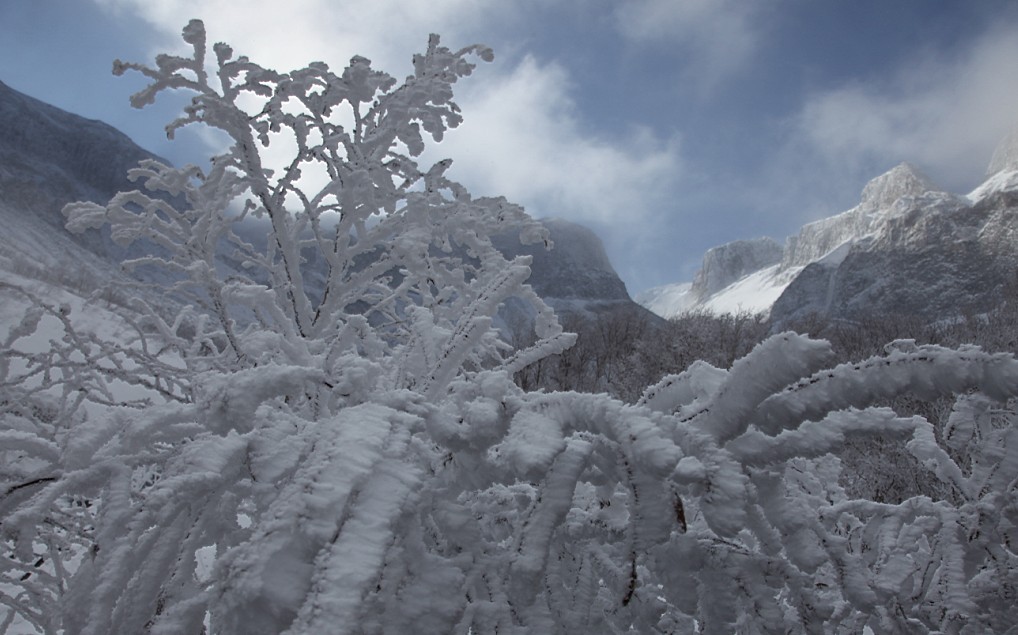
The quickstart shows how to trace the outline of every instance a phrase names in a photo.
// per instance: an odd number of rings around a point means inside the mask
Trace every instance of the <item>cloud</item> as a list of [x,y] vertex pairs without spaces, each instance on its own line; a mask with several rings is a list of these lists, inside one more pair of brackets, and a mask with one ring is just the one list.
[[809,97],[794,122],[798,137],[834,167],[853,171],[879,165],[881,170],[903,160],[912,161],[925,168],[945,186],[957,188],[974,186],[983,174],[995,146],[1018,121],[1018,84],[1014,62],[1018,57],[1018,25],[1012,24],[998,27],[979,38],[968,47],[952,56],[928,50],[919,51],[905,65],[874,81],[855,81]]
[[585,129],[570,93],[567,74],[560,66],[539,64],[533,57],[526,57],[512,72],[496,78],[487,77],[466,89],[460,99],[466,121],[437,148],[438,153],[455,157],[452,174],[479,192],[504,195],[523,204],[535,215],[568,217],[575,220],[603,223],[613,219],[645,217],[650,213],[667,190],[666,184],[678,176],[681,164],[677,141],[663,144],[653,139],[648,130],[623,127],[613,139],[595,135]]
[[[656,143],[646,129],[621,127],[610,137],[594,134],[584,125],[570,91],[570,76],[562,66],[541,63],[533,57],[503,60],[496,49],[496,63],[483,65],[474,76],[457,85],[457,97],[466,121],[427,157],[455,159],[451,175],[465,183],[476,195],[503,195],[526,206],[534,215],[552,215],[583,221],[607,221],[616,216],[639,214],[661,200],[666,183],[679,171],[678,143]],[[529,0],[517,3],[478,3],[471,0],[432,0],[425,4],[385,0],[337,3],[326,0],[294,0],[283,12],[276,1],[247,2],[243,10],[224,0],[166,0],[156,3],[145,0],[96,0],[111,11],[131,11],[174,38],[193,15],[201,15],[212,40],[229,42],[238,54],[248,54],[254,62],[281,69],[297,68],[313,60],[324,59],[338,71],[354,53],[373,59],[373,65],[399,78],[410,72],[411,55],[425,48],[428,32],[439,32],[451,47],[472,41],[510,40],[514,29],[535,18],[526,12],[552,0]]]
[[632,42],[640,44],[664,44],[677,49],[682,55],[686,65],[701,82],[704,88],[709,88],[747,66],[761,41],[764,22],[761,18],[762,8],[767,4],[749,0],[637,0],[619,4],[614,13],[620,32]]
[[275,0],[250,0],[242,3],[226,0],[94,0],[110,11],[128,11],[140,17],[165,34],[176,36],[190,19],[200,17],[205,23],[211,40],[229,42],[239,54],[245,54],[268,67],[283,71],[302,67],[312,61],[325,61],[340,68],[355,54],[371,58],[376,67],[385,69],[397,76],[409,68],[412,55],[426,48],[429,33],[438,32],[452,45],[472,43],[459,41],[485,21],[507,19],[518,9],[506,7],[481,10],[473,0],[432,0],[426,3],[409,3],[396,0],[364,0],[357,2],[333,2],[326,0],[291,0],[284,6]]

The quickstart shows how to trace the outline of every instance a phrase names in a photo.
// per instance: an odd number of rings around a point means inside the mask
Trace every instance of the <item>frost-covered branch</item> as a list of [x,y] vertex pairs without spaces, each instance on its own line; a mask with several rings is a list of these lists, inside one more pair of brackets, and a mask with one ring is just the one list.
[[[547,241],[547,231],[503,199],[472,198],[463,187],[444,176],[452,161],[445,160],[424,171],[416,165],[428,137],[437,141],[462,120],[451,89],[454,83],[474,70],[472,56],[491,61],[490,49],[473,45],[453,52],[432,35],[426,53],[414,57],[414,72],[401,84],[359,56],[339,75],[320,62],[287,74],[264,69],[223,44],[214,45],[214,73],[206,73],[207,43],[203,24],[195,19],[184,29],[183,38],[193,49],[192,57],[158,56],[155,67],[117,62],[115,72],[138,71],[152,83],[131,99],[136,108],[150,104],[163,89],[182,89],[195,93],[191,103],[167,131],[194,124],[218,128],[232,140],[227,152],[214,158],[208,172],[195,167],[173,168],[149,160],[130,174],[147,190],[122,193],[105,206],[76,203],[65,208],[69,230],[80,231],[109,223],[114,240],[123,244],[145,239],[162,250],[130,264],[158,266],[176,276],[170,290],[211,317],[216,329],[189,314],[184,321],[233,363],[248,366],[280,352],[256,347],[256,315],[271,332],[284,334],[297,348],[286,352],[289,363],[317,356],[322,344],[332,348],[354,314],[364,314],[395,351],[401,343],[414,347],[414,307],[426,307],[439,330],[458,333],[441,353],[442,369],[421,366],[414,381],[434,388],[434,393],[464,366],[496,364],[504,355],[475,316],[491,314],[507,294],[487,291],[508,265],[487,238],[493,233],[516,226],[525,242]],[[285,165],[266,165],[264,149],[289,141],[297,146]],[[516,284],[511,286],[542,316],[550,313],[539,298]],[[266,231],[265,240],[241,238],[260,228]]]

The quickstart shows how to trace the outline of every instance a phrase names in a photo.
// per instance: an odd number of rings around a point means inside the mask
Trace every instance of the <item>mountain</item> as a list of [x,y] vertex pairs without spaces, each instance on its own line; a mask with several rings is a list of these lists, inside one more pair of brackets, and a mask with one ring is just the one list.
[[[741,306],[730,307],[713,306],[712,302],[723,290],[755,273],[781,263],[785,249],[776,241],[767,237],[748,240],[739,240],[709,249],[703,257],[702,266],[691,283],[682,283],[653,288],[638,295],[636,300],[644,306],[659,315],[669,317],[699,307],[721,312],[738,312]],[[762,301],[754,298],[751,305],[756,306]],[[747,297],[740,297],[740,302],[749,301]]]
[[528,282],[539,296],[555,309],[561,318],[588,320],[604,314],[629,316],[659,323],[660,318],[631,299],[623,281],[619,278],[606,254],[602,241],[593,231],[581,225],[561,219],[541,219],[540,221],[549,231],[554,247],[549,250],[540,245],[522,245],[514,232],[493,236],[494,245],[509,259],[524,254],[532,257],[532,274]]
[[[966,197],[945,192],[907,162],[870,181],[864,188],[858,205],[840,214],[805,225],[787,240],[776,263],[764,262],[733,280],[718,278],[727,284],[722,288],[706,286],[699,296],[694,285],[669,285],[637,297],[645,306],[667,317],[665,310],[702,308],[717,312],[744,310],[768,313],[777,326],[814,314],[849,320],[880,313],[912,314],[931,321],[990,310],[1004,298],[1005,289],[1015,288],[1015,264],[1018,259],[1018,144],[1012,135],[995,152],[986,181]],[[757,241],[740,241],[707,251],[698,281],[716,267],[716,250],[736,254],[729,259],[750,262]]]
[[0,269],[83,291],[93,291],[106,282],[124,280],[117,263],[135,252],[118,247],[110,240],[108,231],[73,235],[64,229],[61,210],[66,203],[75,200],[108,201],[112,193],[134,187],[126,178],[127,169],[142,159],[155,157],[132,143],[129,138],[106,124],[76,116],[25,95],[0,82],[0,222],[5,230],[0,233]]
[[[0,234],[0,269],[25,273],[39,279],[57,279],[64,282],[72,275],[75,284],[93,288],[120,275],[118,262],[145,252],[151,245],[135,244],[126,249],[114,244],[106,232],[90,231],[73,235],[64,229],[63,205],[81,199],[105,204],[116,192],[137,189],[127,178],[127,171],[143,159],[164,160],[138,147],[126,135],[103,123],[74,115],[25,95],[0,82],[0,219],[6,231]],[[605,313],[623,312],[651,319],[658,319],[630,299],[624,284],[610,264],[600,240],[590,229],[562,220],[546,220],[555,249],[522,245],[512,235],[495,236],[496,245],[509,257],[526,253],[533,256],[531,284],[536,292],[560,312],[586,319]],[[259,239],[257,226],[245,229],[245,238],[256,244]],[[308,267],[324,266],[324,260],[309,262]],[[240,266],[224,258],[223,267]],[[321,279],[310,271],[309,280]]]
[[913,166],[907,163],[902,163],[872,180],[864,187],[859,205],[843,213],[805,225],[798,234],[788,239],[782,263],[783,269],[799,266],[804,266],[817,261],[844,245],[850,244],[872,234],[879,229],[894,212],[895,203],[906,197],[918,197],[930,192],[938,192],[937,188]]
[[765,237],[751,240],[740,240],[707,250],[703,260],[703,266],[696,276],[691,286],[691,292],[698,301],[706,299],[746,276],[761,269],[781,262],[784,252],[782,246],[771,238]]
[[[40,222],[66,235],[61,208],[69,201],[84,200],[105,203],[117,191],[137,189],[127,178],[127,171],[144,159],[164,160],[140,148],[125,135],[107,124],[77,116],[23,94],[0,82],[0,204],[35,223]],[[87,232],[71,236],[71,240],[101,258],[119,260],[134,253],[114,244],[105,233]]]

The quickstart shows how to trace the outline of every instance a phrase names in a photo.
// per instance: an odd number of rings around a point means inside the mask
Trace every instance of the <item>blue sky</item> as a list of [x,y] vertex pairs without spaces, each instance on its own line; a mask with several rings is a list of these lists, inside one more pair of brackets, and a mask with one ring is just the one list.
[[457,89],[466,122],[428,156],[454,158],[452,173],[476,195],[506,195],[536,216],[558,216],[589,225],[602,237],[612,261],[632,293],[659,284],[691,279],[706,248],[732,240],[767,235],[783,240],[803,223],[853,207],[865,182],[906,159],[946,189],[964,194],[979,183],[996,142],[1018,121],[1018,3],[1002,0],[524,0],[489,2],[478,0],[291,0],[284,11],[278,1],[172,0],[3,0],[0,4],[0,81],[59,107],[113,124],[150,150],[177,163],[204,162],[214,151],[207,138],[193,132],[168,143],[162,131],[182,101],[170,99],[142,111],[130,109],[127,97],[143,85],[140,76],[112,77],[112,59],[149,62],[156,53],[181,50],[180,29],[192,17],[204,18],[211,39],[224,41],[262,65],[286,71],[320,59],[339,71],[354,53],[371,58],[375,66],[399,78],[408,73],[412,54],[424,48],[429,32],[439,32],[450,47],[480,42],[495,48],[496,62],[482,66]]

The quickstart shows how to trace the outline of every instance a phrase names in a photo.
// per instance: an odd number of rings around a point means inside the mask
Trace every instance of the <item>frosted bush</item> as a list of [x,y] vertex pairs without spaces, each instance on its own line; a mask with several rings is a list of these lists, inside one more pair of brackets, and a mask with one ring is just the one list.
[[[0,362],[0,519],[5,547],[0,565],[4,631],[20,620],[45,633],[200,633],[222,633],[717,633],[1002,632],[1015,622],[1018,435],[1008,401],[1018,393],[1018,361],[972,348],[901,347],[859,363],[832,366],[829,344],[789,333],[775,335],[724,371],[701,362],[652,386],[634,406],[598,394],[523,392],[511,375],[574,342],[527,284],[527,260],[505,261],[487,236],[512,225],[530,240],[545,240],[542,228],[503,199],[475,199],[445,176],[447,161],[422,171],[413,158],[461,120],[451,87],[491,53],[481,46],[452,51],[433,38],[402,85],[358,57],[338,76],[319,63],[288,74],[267,71],[218,43],[208,64],[203,25],[194,20],[183,31],[194,57],[159,56],[155,68],[118,63],[115,69],[140,71],[153,82],[133,99],[144,106],[166,87],[191,90],[195,100],[167,130],[198,122],[227,132],[234,144],[204,169],[145,162],[131,174],[146,190],[118,194],[108,205],[74,204],[65,209],[72,231],[108,224],[121,243],[147,238],[163,250],[143,260],[172,274],[165,290],[182,308],[169,317],[141,303],[133,341],[107,341],[79,333],[68,313],[36,301],[7,337]],[[838,485],[838,453],[847,438],[894,438],[957,494],[953,502],[914,497],[896,505],[850,499]],[[942,448],[927,421],[871,406],[877,401],[901,394],[959,395]],[[530,304],[536,319],[532,346],[514,351],[491,325],[499,305],[513,295]],[[289,135],[298,149],[291,164],[269,174],[260,154],[278,135]],[[23,345],[47,314],[60,326],[48,352],[30,354]],[[237,223],[267,218],[268,238],[261,248],[241,238]],[[134,382],[147,396],[124,400],[112,380]],[[320,294],[312,289],[311,257],[327,263]],[[223,266],[223,255],[245,266],[246,276]]]

